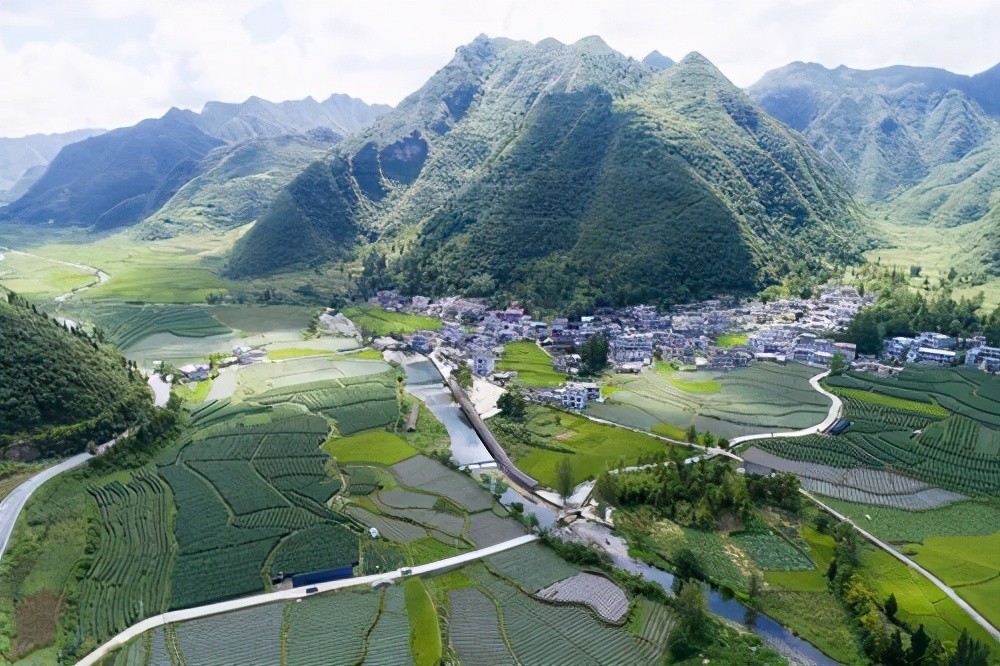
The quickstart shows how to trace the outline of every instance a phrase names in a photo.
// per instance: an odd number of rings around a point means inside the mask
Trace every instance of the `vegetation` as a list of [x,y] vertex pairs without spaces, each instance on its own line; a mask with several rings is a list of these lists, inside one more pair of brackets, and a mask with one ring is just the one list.
[[410,578],[403,585],[407,611],[410,623],[411,635],[411,645],[414,661],[417,666],[437,666],[440,662],[442,653],[441,636],[436,609],[420,578]]
[[[483,39],[459,50],[454,61],[431,78],[419,93],[293,180],[236,246],[229,269],[233,276],[265,275],[361,254],[359,239],[375,228],[385,230],[376,246],[381,261],[368,263],[358,283],[383,288],[393,283],[412,293],[514,297],[547,309],[566,305],[578,313],[604,303],[678,302],[726,291],[748,291],[787,272],[789,262],[809,257],[818,266],[851,258],[864,241],[853,209],[823,162],[796,135],[762,114],[702,57],[693,55],[661,75],[601,45],[538,46],[502,44]],[[703,247],[710,238],[721,260],[679,270],[683,258]],[[570,92],[548,90],[550,81],[571,70],[581,86]],[[275,241],[290,234],[313,239],[307,246],[293,246]],[[516,86],[491,85],[517,71]],[[503,117],[512,111],[523,116],[516,129]],[[783,174],[777,181],[761,178],[772,171]]]
[[699,432],[711,432],[714,436],[730,438],[742,435],[805,428],[821,422],[829,410],[829,399],[813,390],[808,381],[816,369],[797,364],[782,365],[762,363],[727,372],[683,372],[666,363],[658,363],[652,373],[614,375],[604,388],[613,388],[604,404],[592,403],[587,406],[587,414],[683,441],[685,430],[693,424]]
[[141,373],[110,346],[76,328],[67,329],[17,296],[0,291],[0,356],[5,360],[0,367],[0,449],[6,449],[8,457],[29,458],[77,453],[92,445],[104,443],[147,419],[151,413],[152,397]]
[[553,369],[552,358],[534,342],[528,341],[515,341],[505,345],[502,359],[497,362],[497,369],[503,371],[517,371],[517,382],[525,386],[541,388],[556,386],[566,381],[566,376]]
[[997,430],[1000,426],[1000,379],[971,369],[934,369],[923,367],[907,367],[897,378],[885,378],[851,372],[825,380],[832,390],[844,395],[845,415],[851,422],[849,429],[836,437],[819,435],[791,440],[764,440],[754,443],[759,447],[785,458],[849,468],[891,469],[943,488],[971,496],[1000,496],[1000,463],[997,458],[1000,442]]
[[571,460],[573,486],[589,478],[596,478],[608,469],[633,464],[643,459],[663,452],[666,444],[651,436],[590,421],[580,416],[545,407],[529,406],[524,420],[516,421],[499,416],[490,419],[490,427],[520,468],[546,486],[557,488],[557,466],[560,460],[567,458]]
[[338,462],[343,464],[355,462],[370,462],[385,465],[392,465],[416,454],[417,450],[412,447],[403,439],[397,435],[383,430],[367,430],[348,436],[329,440],[324,444],[323,449],[336,458]]
[[608,359],[610,352],[610,344],[607,337],[601,334],[589,336],[579,350],[583,373],[590,375],[599,375],[608,365]]
[[369,333],[367,337],[400,335],[412,333],[422,330],[437,330],[441,328],[441,322],[434,318],[401,312],[390,312],[376,306],[369,306],[365,305],[345,308],[343,314],[355,324],[359,330]]

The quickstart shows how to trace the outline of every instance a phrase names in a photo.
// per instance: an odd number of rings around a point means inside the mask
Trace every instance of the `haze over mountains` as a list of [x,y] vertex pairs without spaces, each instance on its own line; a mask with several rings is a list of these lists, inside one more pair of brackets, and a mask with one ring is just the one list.
[[17,138],[0,138],[0,205],[10,202],[23,195],[44,172],[46,167],[64,146],[100,134],[105,130],[97,129],[82,129],[58,134],[38,134]]
[[200,114],[182,110],[66,146],[22,198],[0,209],[0,221],[110,229],[138,224],[137,238],[153,239],[256,222],[231,251],[228,273],[233,278],[264,277],[367,256],[370,247],[383,258],[371,264],[379,282],[429,294],[504,295],[547,306],[678,301],[751,291],[801,268],[853,260],[879,240],[872,217],[900,219],[916,224],[962,225],[981,265],[1000,271],[1000,65],[973,77],[930,68],[897,67],[868,71],[795,63],[769,73],[745,92],[734,86],[706,59],[695,52],[676,62],[656,51],[636,62],[591,36],[568,46],[550,38],[536,44],[479,36],[394,110],[341,95],[276,104],[254,97],[241,104],[208,103]]
[[[389,107],[365,105],[362,101],[336,94],[322,103],[311,99],[278,103],[252,98],[241,104],[208,103],[201,114],[172,108],[162,118],[145,120],[132,127],[122,128],[67,146],[52,161],[44,175],[18,200],[0,210],[0,219],[30,224],[74,225],[106,229],[134,224],[161,209],[182,186],[219,164],[219,157],[208,158],[212,150],[240,142],[322,130],[313,139],[327,145],[354,131],[386,111]],[[273,165],[265,149],[262,161],[244,160],[242,176],[266,174]]]

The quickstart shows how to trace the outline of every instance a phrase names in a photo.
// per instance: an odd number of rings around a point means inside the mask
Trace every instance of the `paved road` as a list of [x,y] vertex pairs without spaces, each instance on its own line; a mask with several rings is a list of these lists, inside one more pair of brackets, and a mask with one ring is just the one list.
[[730,441],[731,447],[749,441],[781,437],[801,437],[822,432],[834,424],[840,417],[843,406],[840,398],[824,389],[820,384],[820,380],[829,375],[829,371],[825,371],[811,378],[809,382],[815,390],[831,400],[831,406],[826,418],[815,426],[795,431],[775,433],[765,433],[736,437]]
[[950,587],[931,573],[887,543],[879,539],[862,528],[848,517],[838,512],[824,503],[808,492],[800,489],[801,493],[815,503],[842,521],[848,523],[866,539],[888,553],[925,577],[949,597],[961,608],[978,624],[984,628],[995,640],[1000,641],[1000,631],[963,599]]
[[[78,666],[89,666],[97,663],[114,648],[121,646],[144,632],[166,624],[196,619],[280,601],[289,601],[306,597],[305,588],[300,587],[269,593],[265,593],[243,598],[187,609],[169,612],[142,620],[115,636],[78,662]],[[412,567],[412,575],[428,574],[453,568],[536,541],[538,537],[534,535],[527,535],[492,546],[424,565]],[[332,581],[315,585],[320,593],[357,586],[368,586],[380,581],[395,581],[402,578],[401,569],[389,573]]]
[[19,515],[25,504],[33,492],[48,480],[65,471],[76,467],[82,464],[92,457],[90,453],[81,453],[62,462],[46,469],[27,480],[11,492],[0,504],[0,559],[3,556]]

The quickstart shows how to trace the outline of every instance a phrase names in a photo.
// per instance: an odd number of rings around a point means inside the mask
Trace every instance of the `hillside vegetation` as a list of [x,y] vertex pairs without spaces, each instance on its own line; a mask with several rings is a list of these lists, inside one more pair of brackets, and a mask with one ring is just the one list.
[[148,415],[152,405],[152,397],[143,377],[112,347],[92,339],[81,333],[72,333],[16,296],[0,292],[0,398],[0,455],[22,459],[79,452],[92,442],[99,445],[133,426]]
[[538,305],[670,302],[750,290],[787,271],[789,263],[808,258],[825,263],[854,258],[865,242],[857,211],[833,173],[799,137],[771,119],[697,53],[666,69],[629,60],[594,37],[567,46],[550,39],[534,44],[481,37],[457,51],[455,59],[394,110],[314,164],[293,181],[234,249],[229,272],[236,277],[261,276],[347,258],[371,242],[388,258],[383,278],[411,292],[512,295]]

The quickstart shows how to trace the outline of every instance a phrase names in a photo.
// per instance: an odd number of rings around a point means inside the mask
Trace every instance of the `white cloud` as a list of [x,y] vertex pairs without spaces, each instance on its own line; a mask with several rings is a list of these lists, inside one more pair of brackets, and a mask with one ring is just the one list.
[[[89,126],[116,127],[161,114],[172,105],[198,109],[207,100],[239,101],[251,95],[277,100],[344,92],[372,102],[396,103],[449,60],[455,48],[481,33],[536,41],[550,35],[567,43],[595,33],[622,52],[640,59],[654,48],[677,59],[693,49],[701,52],[739,85],[749,85],[767,70],[797,59],[868,68],[898,63],[939,66],[963,73],[982,71],[1000,60],[992,26],[1000,25],[1000,4],[994,0],[880,0],[745,0],[736,4],[727,0],[571,0],[470,2],[466,0],[386,0],[379,2],[334,2],[327,0],[101,0],[4,0],[0,13],[0,137]],[[259,21],[272,15],[283,23],[272,30],[261,29]]]

